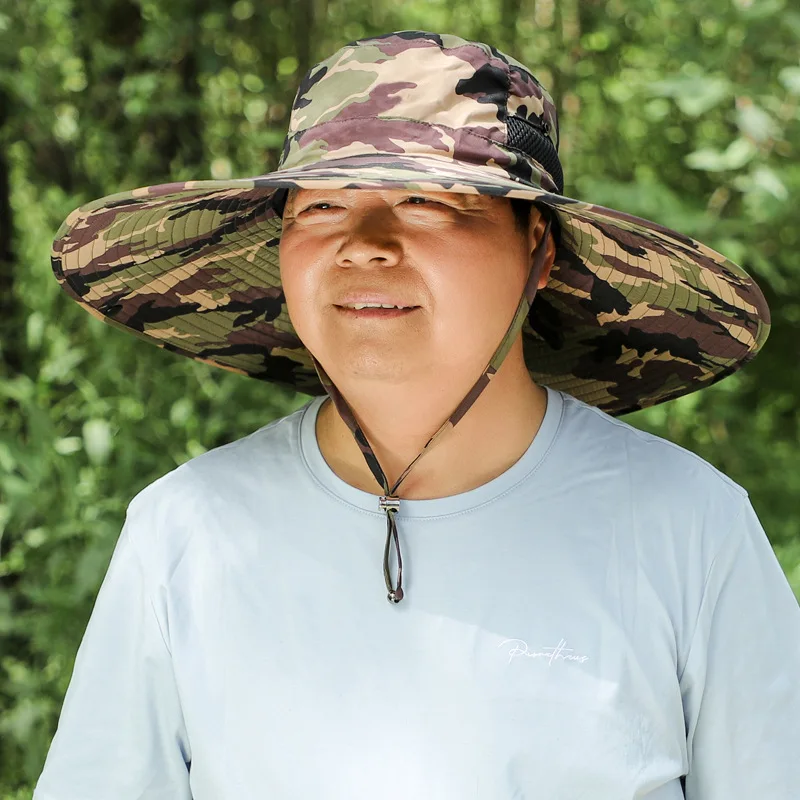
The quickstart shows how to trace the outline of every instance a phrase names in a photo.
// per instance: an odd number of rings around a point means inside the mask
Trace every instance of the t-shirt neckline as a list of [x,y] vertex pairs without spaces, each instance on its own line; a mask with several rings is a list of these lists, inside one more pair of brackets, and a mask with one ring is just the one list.
[[[398,517],[427,518],[462,513],[497,499],[512,489],[530,475],[540,464],[553,443],[560,426],[565,401],[559,391],[546,387],[547,395],[547,406],[541,425],[529,447],[516,462],[501,474],[484,484],[468,491],[445,497],[429,499],[401,499]],[[325,490],[339,499],[361,510],[381,516],[385,513],[378,508],[378,496],[352,486],[338,476],[329,466],[321,452],[316,435],[316,422],[318,411],[328,395],[315,397],[302,411],[299,428],[299,444],[304,463],[314,479]]]

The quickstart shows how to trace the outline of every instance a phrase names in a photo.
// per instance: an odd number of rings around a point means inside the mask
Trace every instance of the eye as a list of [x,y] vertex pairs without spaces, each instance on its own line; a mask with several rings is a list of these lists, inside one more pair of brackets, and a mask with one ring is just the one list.
[[421,205],[440,206],[444,206],[445,204],[427,197],[421,196],[411,196],[404,201],[412,205],[423,206]]
[[[410,196],[403,201],[411,205],[422,206],[426,205],[433,206],[443,206],[444,204],[440,202],[424,196]],[[333,209],[338,207],[328,201],[321,201],[307,206],[299,210],[298,213],[303,213],[317,210],[322,211]]]

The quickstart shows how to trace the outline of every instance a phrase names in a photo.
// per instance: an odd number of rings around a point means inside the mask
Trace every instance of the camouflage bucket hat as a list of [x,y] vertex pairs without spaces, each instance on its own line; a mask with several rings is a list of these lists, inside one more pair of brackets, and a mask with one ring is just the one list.
[[[247,179],[163,184],[112,195],[77,209],[63,222],[53,247],[52,269],[65,291],[91,314],[173,352],[238,373],[315,394],[329,394],[383,492],[376,506],[387,517],[383,570],[390,603],[403,600],[403,573],[396,519],[402,502],[396,490],[420,458],[460,421],[496,373],[521,331],[525,360],[534,382],[568,393],[611,414],[620,414],[684,395],[733,373],[754,356],[769,334],[769,313],[761,291],[742,269],[701,243],[649,221],[565,196],[558,152],[558,123],[553,100],[523,64],[489,46],[450,35],[405,31],[353,42],[310,70],[297,91],[280,165],[275,172]],[[548,222],[537,246],[526,287],[505,336],[472,389],[391,486],[351,408],[299,338],[290,321],[281,282],[279,252],[284,204],[289,189],[360,188],[485,194],[534,202]],[[556,259],[545,288],[537,292],[550,231],[557,241]],[[390,578],[389,549],[394,541],[398,578],[395,586]]]
[[522,63],[488,45],[442,34],[405,31],[352,42],[308,71],[296,94],[280,164],[273,173],[245,179],[192,181],[151,186],[108,196],[72,211],[59,230],[52,251],[52,268],[63,289],[92,315],[170,351],[221,368],[316,395],[326,391],[313,359],[292,328],[282,291],[279,264],[282,208],[289,188],[391,188],[484,194],[529,200],[550,211],[557,235],[557,256],[547,286],[537,293],[522,328],[525,359],[534,380],[617,415],[662,402],[710,385],[737,370],[758,352],[769,332],[769,312],[761,291],[743,269],[701,243],[650,221],[564,196],[556,108],[550,96]]

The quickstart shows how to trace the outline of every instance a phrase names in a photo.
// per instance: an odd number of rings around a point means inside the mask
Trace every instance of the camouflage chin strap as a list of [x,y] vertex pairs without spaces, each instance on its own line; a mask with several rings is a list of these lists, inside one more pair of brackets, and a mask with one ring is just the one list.
[[[399,512],[400,500],[396,493],[400,485],[423,455],[428,452],[447,430],[453,428],[473,405],[500,367],[520,332],[533,302],[546,257],[547,244],[551,229],[551,222],[549,218],[534,254],[532,264],[525,289],[508,330],[479,378],[451,415],[428,441],[418,455],[407,467],[391,487],[369,443],[354,414],[319,362],[314,357],[313,362],[319,378],[341,417],[352,433],[363,455],[370,470],[385,494],[378,499],[379,509],[386,512],[387,528],[383,567],[389,602],[398,603],[405,597],[402,585],[402,562],[395,516]],[[397,587],[392,585],[389,568],[389,549],[393,538],[395,546],[398,565]]]

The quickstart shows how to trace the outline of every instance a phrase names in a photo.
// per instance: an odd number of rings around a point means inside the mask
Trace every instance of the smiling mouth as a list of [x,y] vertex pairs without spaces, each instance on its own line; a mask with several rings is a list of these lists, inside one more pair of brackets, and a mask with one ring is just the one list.
[[406,305],[382,303],[371,301],[364,302],[350,302],[346,304],[335,304],[339,307],[344,308],[351,308],[356,310],[360,310],[364,308],[392,308],[409,309],[418,307],[413,305]]
[[347,316],[352,318],[375,319],[386,319],[405,316],[419,309],[419,306],[403,307],[364,306],[359,308],[347,306],[337,306],[334,307]]

